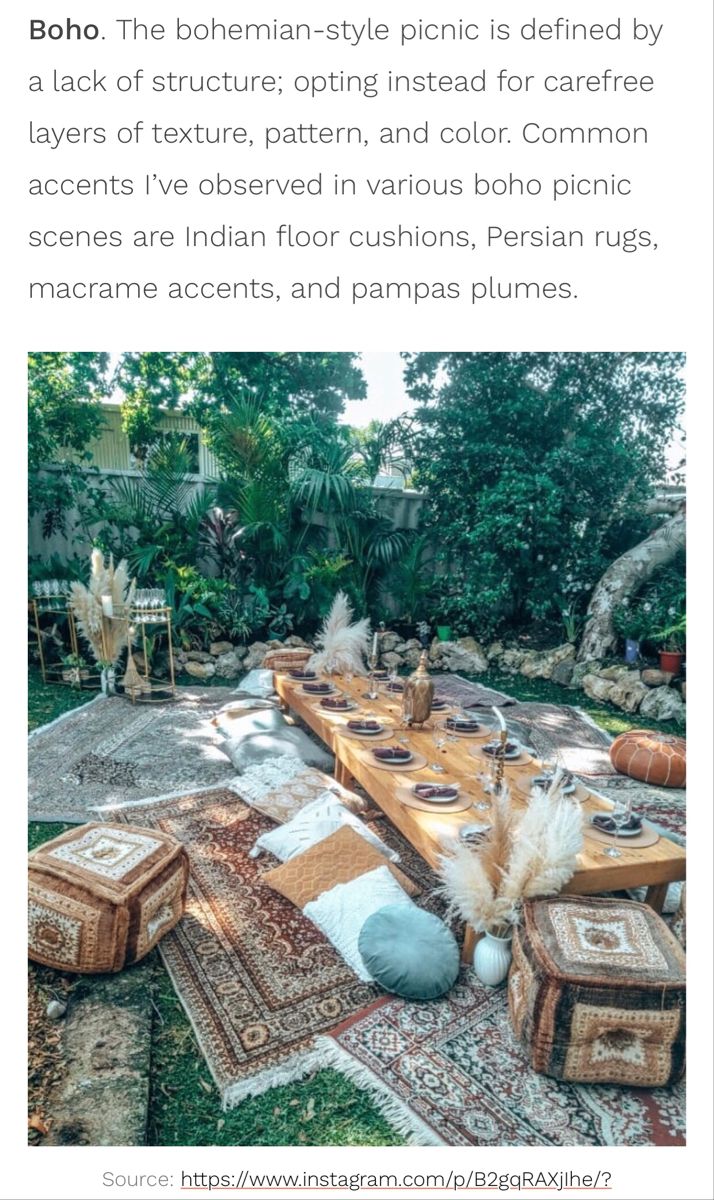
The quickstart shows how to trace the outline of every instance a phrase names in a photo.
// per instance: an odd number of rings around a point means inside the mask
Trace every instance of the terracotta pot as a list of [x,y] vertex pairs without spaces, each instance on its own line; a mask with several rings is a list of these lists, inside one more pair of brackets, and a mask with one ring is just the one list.
[[660,651],[659,654],[660,670],[670,672],[676,677],[681,671],[684,656],[683,653]]

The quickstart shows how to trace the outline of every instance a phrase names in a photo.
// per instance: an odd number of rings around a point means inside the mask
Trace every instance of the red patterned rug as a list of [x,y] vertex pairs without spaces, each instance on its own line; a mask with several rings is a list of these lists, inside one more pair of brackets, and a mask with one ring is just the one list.
[[[359,1012],[379,994],[377,987],[360,982],[316,926],[295,906],[261,882],[261,875],[276,864],[272,857],[249,858],[254,841],[275,823],[245,804],[231,791],[222,789],[126,805],[104,812],[104,818],[162,830],[180,840],[188,851],[191,871],[186,915],[160,943],[162,957],[226,1107],[239,1103],[244,1098],[301,1077],[324,1064],[314,1038],[331,1030],[335,1023]],[[400,851],[400,865],[428,894],[435,880],[426,864],[387,822],[380,822],[379,835]]]
[[655,1090],[567,1084],[532,1072],[511,1030],[505,988],[494,990],[480,986],[468,971],[445,1000],[424,1004],[383,997],[320,1040],[325,1064],[335,1067],[371,1093],[389,1121],[414,1144],[465,1146],[680,1146],[685,1144],[685,1085]]

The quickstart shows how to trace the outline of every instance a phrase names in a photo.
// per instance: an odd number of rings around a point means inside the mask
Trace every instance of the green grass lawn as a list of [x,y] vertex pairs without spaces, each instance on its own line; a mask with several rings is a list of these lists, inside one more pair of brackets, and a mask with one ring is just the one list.
[[[208,1145],[403,1145],[403,1141],[390,1127],[365,1094],[342,1075],[333,1071],[321,1071],[303,1082],[273,1089],[261,1096],[246,1101],[231,1111],[222,1114],[219,1099],[182,1007],[156,953],[152,1001],[154,1008],[152,1055],[152,1080],[149,1117],[149,1144],[157,1145],[199,1146]],[[595,703],[581,692],[572,692],[546,681],[489,672],[478,681],[509,693],[518,699],[578,705],[613,736],[638,725],[637,720],[611,706]],[[48,722],[92,697],[58,685],[43,685],[39,672],[31,670],[29,680],[29,728]],[[30,849],[64,831],[68,825],[36,823],[29,824]]]

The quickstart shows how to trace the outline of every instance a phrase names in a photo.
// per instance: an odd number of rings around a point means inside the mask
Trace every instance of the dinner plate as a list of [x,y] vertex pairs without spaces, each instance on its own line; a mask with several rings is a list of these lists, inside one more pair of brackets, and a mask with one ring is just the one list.
[[374,753],[375,763],[376,761],[379,765],[398,766],[404,766],[412,762],[414,756],[410,750],[407,755],[398,759],[384,758]]
[[602,828],[599,824],[595,824],[594,817],[590,817],[590,824],[602,835],[618,840],[622,839],[639,837],[643,831],[642,823],[639,828],[632,830],[621,830],[617,832]]
[[356,729],[345,726],[345,732],[356,737],[363,737],[368,738],[378,736],[385,732],[385,725],[379,724],[376,728],[367,730]]

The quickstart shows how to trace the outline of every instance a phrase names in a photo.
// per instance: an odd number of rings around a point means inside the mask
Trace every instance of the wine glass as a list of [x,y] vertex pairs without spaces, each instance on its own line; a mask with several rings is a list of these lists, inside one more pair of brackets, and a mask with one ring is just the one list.
[[[437,751],[442,751],[446,744],[447,739],[444,731],[438,724],[432,732],[432,738]],[[431,762],[430,769],[437,773],[444,773],[446,768],[438,762]]]
[[603,855],[613,858],[621,857],[622,853],[617,844],[617,838],[630,820],[632,808],[632,797],[627,797],[618,802],[609,814],[615,826],[615,841],[614,845],[606,847],[603,851]]

